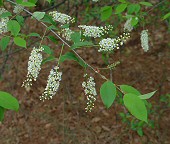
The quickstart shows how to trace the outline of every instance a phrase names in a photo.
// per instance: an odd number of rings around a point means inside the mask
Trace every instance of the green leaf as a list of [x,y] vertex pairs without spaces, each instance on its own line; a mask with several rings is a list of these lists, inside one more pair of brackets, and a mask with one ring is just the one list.
[[150,2],[138,2],[142,5],[149,6],[147,7],[153,6]]
[[10,94],[6,92],[0,91],[0,106],[6,109],[8,109],[18,111],[19,108],[19,104],[17,99]]
[[16,18],[16,19],[21,26],[25,25],[24,24],[24,18],[21,16],[17,15]]
[[53,36],[48,36],[49,41],[50,40],[56,44],[58,44],[58,43],[57,39]]
[[3,6],[3,0],[0,0],[0,6]]
[[13,15],[9,12],[5,12],[1,14],[0,17],[1,18],[12,16]]
[[139,21],[138,18],[139,17],[133,17],[131,21],[132,26],[133,26],[137,25]]
[[23,38],[19,37],[15,37],[14,39],[14,43],[19,46],[22,47],[26,48],[26,42]]
[[7,48],[8,44],[10,41],[10,37],[6,36],[2,38],[0,42],[0,46],[2,51],[3,51]]
[[55,57],[51,55],[52,56],[50,56],[42,61],[42,64],[44,64],[51,61],[56,60],[56,58]]
[[112,6],[104,6],[106,7],[102,7],[101,10],[101,20],[104,21],[108,19],[109,19],[112,14]]
[[60,27],[64,29],[65,28],[69,28],[69,24],[65,24]]
[[43,22],[48,23],[54,25],[55,25],[57,24],[53,21],[52,16],[50,16],[46,14],[45,14],[43,19],[40,20]]
[[14,20],[10,20],[7,24],[7,29],[12,32],[10,33],[15,36],[17,36],[20,30],[20,26],[18,22]]
[[23,1],[24,0],[16,0],[16,3],[21,4]]
[[116,13],[119,14],[117,13],[121,13],[127,8],[127,4],[119,4],[116,8]]
[[38,0],[31,0],[27,1],[35,4],[36,4]]
[[156,92],[158,90],[155,91],[142,95],[139,96],[140,99],[148,99],[152,97]]
[[75,43],[76,43],[80,42],[81,36],[80,32],[75,32],[71,34],[71,40]]
[[137,95],[130,93],[126,94],[125,94],[123,98],[124,103],[126,108],[128,109],[130,113],[138,119],[143,121],[147,122],[147,110],[145,105],[143,101],[143,100],[140,99]]
[[37,6],[33,3],[29,2],[23,2],[19,4],[26,7],[33,7]]
[[108,108],[112,105],[115,99],[116,95],[116,88],[114,84],[110,81],[107,81],[103,84],[102,85],[100,89],[100,92],[101,98],[105,106]]
[[170,12],[168,13],[165,15],[164,14],[163,20],[164,20],[170,17]]
[[60,61],[59,62],[61,63],[67,60],[72,60],[76,61],[83,67],[87,67],[87,65],[74,54],[72,52],[68,52],[60,57]]
[[127,85],[120,85],[121,90],[125,93],[125,94],[130,93],[134,94],[138,96],[142,94],[138,91],[138,90],[131,86]]
[[93,46],[93,43],[88,41],[84,41],[82,42],[78,42],[74,44],[70,47],[72,50],[78,48],[85,46]]
[[41,36],[37,33],[31,33],[27,36],[32,37],[40,37],[41,39]]
[[0,106],[0,121],[2,122],[4,118],[4,114],[5,110],[4,108]]
[[129,4],[127,8],[128,14],[137,13],[138,13],[140,9],[140,5],[138,4],[130,4],[130,6]]
[[45,16],[45,12],[34,12],[32,17],[36,18],[38,20],[44,19],[42,18]]
[[117,0],[122,3],[127,3],[127,1],[125,0]]
[[43,51],[46,53],[51,55],[52,53],[53,55],[53,51],[50,49],[51,48],[45,45],[43,45],[41,46],[45,49]]
[[139,136],[143,136],[143,132],[142,128],[139,128],[137,131],[137,132]]

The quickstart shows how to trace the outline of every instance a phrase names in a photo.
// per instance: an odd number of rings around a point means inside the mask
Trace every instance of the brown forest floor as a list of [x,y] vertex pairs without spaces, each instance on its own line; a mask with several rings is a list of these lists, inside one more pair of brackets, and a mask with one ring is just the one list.
[[[46,84],[47,77],[51,68],[55,64],[52,62],[44,65],[38,79],[30,90],[26,91],[21,85],[27,73],[27,63],[30,52],[30,49],[21,51],[9,56],[2,81],[0,81],[0,90],[6,91],[11,93],[20,101],[20,108],[18,113],[10,111],[6,112],[4,122],[0,124],[0,144],[120,144],[168,144],[170,141],[170,109],[167,108],[165,104],[159,101],[160,95],[164,95],[170,93],[170,47],[168,44],[170,41],[166,26],[163,26],[158,29],[153,25],[149,28],[150,36],[150,49],[148,53],[144,53],[141,48],[139,35],[140,31],[135,30],[132,34],[132,38],[127,43],[122,51],[117,51],[115,55],[111,59],[114,61],[121,59],[121,64],[113,72],[113,79],[116,84],[129,84],[139,89],[143,93],[151,92],[158,88],[158,91],[154,97],[149,100],[152,103],[155,113],[149,117],[155,121],[155,128],[145,128],[143,137],[138,136],[136,132],[131,130],[127,125],[122,123],[118,113],[124,110],[116,103],[108,110],[103,106],[99,94],[94,110],[90,113],[85,113],[84,108],[86,104],[81,85],[83,78],[83,74],[84,70],[75,62],[71,61],[64,62],[61,67],[63,74],[60,90],[52,100],[41,102],[39,97],[43,91]],[[98,67],[103,67],[104,63],[102,62],[101,55],[94,49],[83,50],[78,50],[78,53],[92,65]],[[32,26],[29,31],[36,31],[42,34],[41,26],[32,20],[31,21]],[[98,95],[100,86],[104,81],[99,76],[95,75],[91,71],[91,74],[95,76],[97,85]],[[51,47],[56,48],[55,55],[58,56],[61,46],[52,44],[47,40],[42,43],[50,44]],[[2,66],[5,58],[1,58],[0,62]],[[101,71],[108,77],[109,77],[109,73]]]

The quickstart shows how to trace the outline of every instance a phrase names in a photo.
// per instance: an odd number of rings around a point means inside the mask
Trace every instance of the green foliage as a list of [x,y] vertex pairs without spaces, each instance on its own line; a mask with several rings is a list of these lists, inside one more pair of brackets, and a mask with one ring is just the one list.
[[137,95],[130,93],[126,94],[125,94],[123,98],[124,103],[126,107],[132,115],[136,117],[138,119],[146,122],[148,121],[147,119],[148,115],[147,117],[147,111],[146,107],[144,103]]
[[112,6],[104,6],[106,7],[102,7],[101,10],[101,20],[104,21],[108,19],[109,19],[112,14]]
[[20,26],[18,22],[14,20],[11,20],[7,23],[7,27],[9,31],[10,31],[12,35],[17,36],[19,34],[20,30]]
[[101,98],[105,106],[108,108],[112,105],[115,99],[116,95],[116,88],[114,84],[110,81],[105,81],[107,82],[103,83],[100,89],[100,92]]
[[131,86],[127,85],[121,85],[120,87],[122,91],[126,94],[130,93],[138,96],[142,94],[138,91],[138,90]]
[[129,4],[127,8],[127,10],[128,14],[137,13],[140,11],[140,5],[138,4]]
[[43,64],[47,63],[48,62],[56,60],[56,58],[54,56],[50,55],[50,56],[43,60],[42,63]]
[[37,33],[30,33],[29,35],[28,33],[28,37],[37,37],[41,38],[41,36]]
[[6,51],[5,50],[7,47],[10,41],[10,37],[8,36],[3,37],[0,41],[0,46],[2,51]]
[[1,18],[3,18],[8,17],[13,15],[9,12],[5,12],[1,14],[0,17]]
[[81,36],[80,32],[73,32],[75,33],[71,34],[71,40],[75,43],[77,43],[81,41]]
[[23,38],[19,37],[14,37],[14,43],[19,46],[22,47],[26,48],[26,42]]
[[74,54],[71,52],[67,52],[67,53],[63,55],[60,57],[60,61],[59,62],[61,63],[67,60],[73,60],[77,62],[83,67],[87,67],[87,65]]
[[117,13],[115,14],[123,13],[121,12],[125,11],[126,7],[127,9],[127,4],[125,3],[121,4],[119,4],[116,8],[115,12]]
[[139,2],[140,4],[146,6],[150,7],[153,6],[150,2]]
[[45,14],[45,12],[40,12],[36,11],[38,12],[34,12],[32,17],[37,18],[35,19],[40,20],[44,18]]
[[6,109],[17,111],[18,111],[19,107],[19,103],[18,103],[17,99],[10,94],[6,92],[0,91],[0,107],[2,107]]
[[163,16],[163,20],[168,19],[170,16],[170,12],[168,13]]
[[0,0],[0,6],[3,6],[3,0]]
[[22,26],[24,25],[24,18],[21,16],[17,15],[16,18],[17,22]]
[[148,99],[152,97],[156,92],[157,91],[154,91],[147,94],[141,95],[138,97],[141,99]]
[[43,51],[48,54],[51,55],[53,55],[53,50],[50,50],[52,49],[48,46],[44,45],[41,46],[45,49]]

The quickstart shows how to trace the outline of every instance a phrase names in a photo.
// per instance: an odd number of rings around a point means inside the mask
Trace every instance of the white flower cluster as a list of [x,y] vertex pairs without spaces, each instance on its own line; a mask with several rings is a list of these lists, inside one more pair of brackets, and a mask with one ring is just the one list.
[[71,34],[74,33],[71,29],[67,28],[63,28],[65,29],[62,29],[61,34],[62,32],[62,37],[64,37],[67,41],[71,41]]
[[117,42],[115,42],[116,40],[117,39],[107,38],[105,39],[104,39],[99,42],[100,48],[98,51],[99,52],[106,51],[104,52],[111,51],[116,47],[119,45],[115,43]]
[[94,78],[93,77],[89,77],[87,80],[87,82],[84,81],[82,84],[83,89],[84,87],[84,92],[87,97],[87,107],[85,109],[86,112],[89,112],[87,111],[91,112],[94,106],[94,102],[96,101],[97,91],[96,93]]
[[146,52],[150,49],[149,48],[148,40],[149,42],[148,38],[149,40],[148,35],[148,30],[143,30],[141,33],[141,38],[140,36],[141,41],[141,45],[144,51]]
[[[0,34],[4,33],[8,31],[7,28],[7,24],[9,20],[9,18],[7,17],[3,17],[5,18],[0,18]],[[8,11],[3,8],[0,8],[0,15],[6,12]]]
[[89,37],[94,37],[95,38],[100,37],[106,33],[109,33],[107,32],[113,28],[111,25],[103,27],[102,25],[101,27],[93,26],[79,25],[78,27],[82,29],[83,29],[83,35]]
[[49,13],[53,18],[53,20],[60,22],[62,24],[69,24],[71,22],[72,23],[76,20],[68,15],[55,11],[54,11]]
[[17,14],[18,13],[22,12],[24,8],[24,7],[20,5],[15,5],[13,12]]
[[99,52],[106,52],[114,50],[116,48],[117,49],[121,48],[119,47],[122,46],[127,40],[130,36],[130,33],[128,33],[124,32],[122,36],[121,34],[119,37],[112,39],[113,38],[108,38],[104,39],[99,42],[100,48],[98,51]]
[[131,32],[133,29],[133,27],[131,23],[132,19],[133,18],[131,18],[127,20],[124,25],[124,31],[126,31]]
[[56,65],[53,69],[52,68],[48,77],[47,84],[45,90],[42,95],[41,97],[40,95],[40,100],[44,101],[44,100],[48,99],[52,99],[54,95],[55,95],[58,90],[60,84],[62,73],[63,72],[58,72],[59,67],[57,66]]
[[32,86],[32,81],[34,80],[35,82],[41,69],[41,65],[43,58],[42,59],[42,54],[40,52],[44,51],[43,50],[42,46],[41,48],[35,48],[35,46],[31,52],[31,54],[29,58],[28,64],[28,68],[27,79],[23,82],[22,87],[27,87],[25,88]]

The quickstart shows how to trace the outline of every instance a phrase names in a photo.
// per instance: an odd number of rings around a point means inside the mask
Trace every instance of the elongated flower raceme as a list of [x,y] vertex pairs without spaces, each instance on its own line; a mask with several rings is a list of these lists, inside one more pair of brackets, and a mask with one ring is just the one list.
[[149,42],[148,38],[149,40],[148,35],[148,30],[143,30],[141,33],[141,38],[140,36],[141,41],[141,45],[144,51],[146,52],[150,49],[149,48],[148,40]]
[[48,14],[50,15],[54,18],[52,19],[62,24],[66,24],[73,23],[75,21],[74,18],[73,18],[68,15],[55,11],[51,12]]
[[101,27],[93,26],[79,25],[78,27],[83,30],[83,35],[86,37],[91,37],[95,38],[100,37],[106,33],[108,33],[109,30],[112,30],[113,27],[111,25],[103,27],[102,25]]
[[40,100],[44,101],[44,100],[48,99],[52,99],[54,95],[55,95],[58,90],[60,84],[62,73],[63,72],[58,72],[59,67],[57,66],[56,65],[53,69],[52,68],[48,77],[47,84],[45,90],[42,95],[41,97],[40,95]]
[[99,42],[100,47],[98,51],[99,52],[106,52],[111,51],[115,49],[119,49],[120,47],[121,46],[125,43],[130,36],[130,33],[126,32],[123,33],[123,34],[116,38],[108,38],[104,39]]
[[124,25],[124,31],[126,31],[131,32],[133,29],[133,27],[131,23],[132,19],[133,18],[131,18],[127,20]]
[[93,77],[90,77],[86,80],[88,81],[84,81],[82,84],[83,89],[84,87],[84,92],[87,98],[87,108],[86,106],[85,110],[87,113],[88,111],[91,112],[94,106],[94,102],[96,101],[97,92],[96,91],[94,79]]
[[35,48],[35,46],[31,52],[31,54],[29,58],[28,64],[28,68],[27,79],[23,82],[22,87],[27,87],[25,88],[32,86],[32,81],[34,80],[35,82],[37,78],[41,69],[41,64],[43,59],[42,56],[41,51],[42,53],[43,49],[42,47],[40,48]]
[[22,12],[24,8],[24,7],[20,5],[15,5],[13,12],[17,14],[18,13]]
[[[8,31],[7,28],[7,24],[9,20],[9,18],[7,17],[2,17],[4,18],[0,18],[0,34],[4,33]],[[0,8],[0,15],[6,12],[9,12],[3,8]]]

